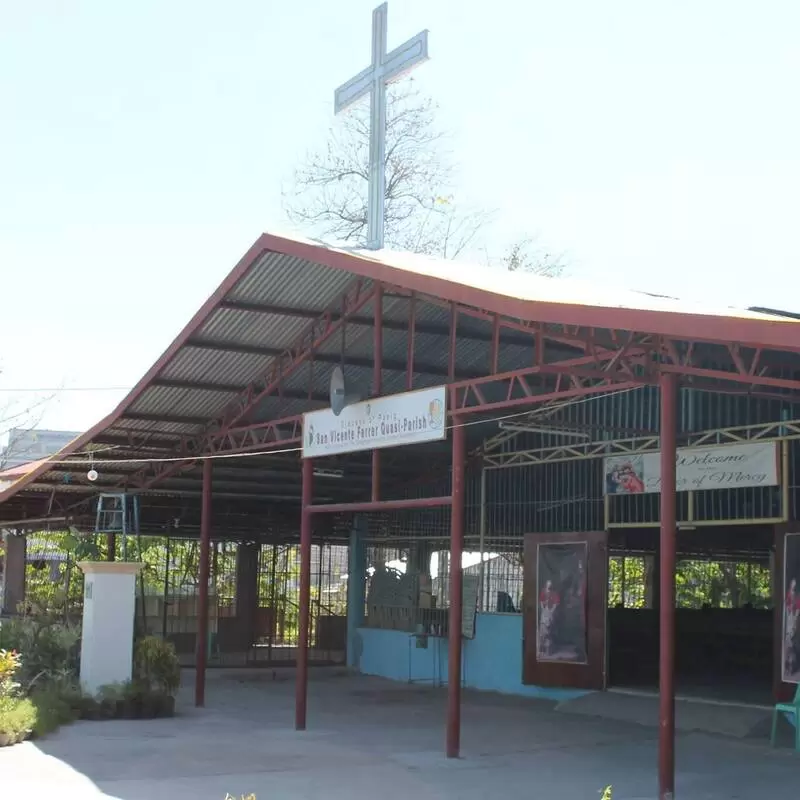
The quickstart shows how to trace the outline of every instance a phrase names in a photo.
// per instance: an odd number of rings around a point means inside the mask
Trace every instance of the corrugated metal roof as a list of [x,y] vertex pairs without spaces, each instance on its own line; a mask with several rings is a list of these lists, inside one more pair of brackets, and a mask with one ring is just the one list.
[[[304,258],[293,257],[280,252],[268,252],[259,258],[250,271],[239,280],[227,295],[226,299],[286,307],[325,308],[337,297],[343,293],[352,279],[352,274],[347,271],[311,264]],[[309,269],[314,271],[314,281],[308,281]]]
[[689,301],[629,288],[609,281],[595,282],[570,278],[552,278],[521,271],[510,271],[495,267],[461,261],[454,261],[425,255],[386,250],[379,251],[355,250],[351,253],[370,262],[383,264],[410,275],[421,275],[441,279],[456,285],[468,286],[490,294],[539,303],[555,303],[572,306],[579,305],[599,308],[643,310],[670,313],[728,317],[738,319],[766,320],[787,322],[787,317],[696,301]]
[[[355,276],[387,285],[383,307],[383,357],[389,365],[394,361],[399,369],[383,369],[383,392],[392,393],[405,390],[406,335],[396,327],[407,322],[410,299],[402,294],[417,293],[416,387],[445,383],[450,317],[448,310],[426,299],[452,300],[527,322],[632,330],[704,340],[753,342],[777,349],[800,349],[799,321],[768,313],[687,302],[619,287],[572,279],[550,278],[394,251],[355,251],[301,239],[264,235],[258,240],[162,356],[112,414],[65,450],[86,452],[98,438],[115,440],[115,454],[124,458],[150,457],[202,432],[236,396],[231,390],[264,380],[276,355],[293,345],[314,318],[331,308],[334,312]],[[268,420],[296,414],[321,406],[333,364],[339,361],[343,340],[338,332],[317,350],[316,361],[299,368],[283,382],[283,396],[264,398],[249,420]],[[346,325],[346,359],[348,375],[357,390],[370,391],[372,380],[371,302],[359,314],[365,320]],[[459,318],[456,369],[460,374],[486,371],[491,328],[488,323],[467,317]],[[530,364],[530,346],[515,345],[511,336],[504,335],[498,368],[509,370]],[[18,485],[39,480],[49,466],[45,463],[26,473]],[[11,497],[18,487],[0,486],[0,504]],[[57,483],[70,473],[59,471],[52,476]],[[308,399],[309,389],[317,398]],[[40,491],[44,484],[32,483]]]

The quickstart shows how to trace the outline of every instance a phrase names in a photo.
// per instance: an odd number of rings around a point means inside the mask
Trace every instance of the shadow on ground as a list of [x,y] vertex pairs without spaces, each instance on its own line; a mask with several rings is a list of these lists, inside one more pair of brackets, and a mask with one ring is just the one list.
[[[308,732],[293,731],[294,672],[221,670],[210,673],[205,710],[191,708],[190,673],[185,674],[177,718],[171,720],[79,722],[44,740],[0,751],[3,796],[34,798],[113,798],[129,800],[223,800],[226,794],[256,793],[258,800],[318,798],[359,798],[400,799],[552,798],[571,800],[598,798],[605,784],[614,784],[614,800],[656,798],[657,728],[626,719],[604,719],[589,713],[563,713],[553,703],[469,692],[464,693],[462,759],[450,762],[443,757],[445,692],[323,669],[311,671]],[[764,739],[724,737],[685,731],[678,738],[678,783],[676,795],[681,800],[750,799],[796,796],[800,762],[790,749],[769,750]]]

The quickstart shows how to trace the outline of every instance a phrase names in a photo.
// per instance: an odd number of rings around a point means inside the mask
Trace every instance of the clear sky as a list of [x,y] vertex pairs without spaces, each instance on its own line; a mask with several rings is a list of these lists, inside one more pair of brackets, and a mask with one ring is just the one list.
[[[0,0],[0,296],[2,300],[0,407],[20,408],[44,396],[10,389],[133,385],[262,230],[286,229],[280,192],[305,150],[319,146],[332,119],[333,89],[368,63],[372,0],[307,0],[296,4],[271,0],[35,0]],[[691,298],[799,309],[800,107],[798,103],[800,6],[797,0],[680,0],[658,3],[639,0],[494,0],[390,0],[389,48],[428,27],[432,60],[416,72],[420,86],[439,101],[460,170],[459,199],[498,211],[497,242],[529,234],[564,257],[572,275]],[[43,426],[73,429],[87,428],[115,405],[125,392],[62,392],[44,406]]]

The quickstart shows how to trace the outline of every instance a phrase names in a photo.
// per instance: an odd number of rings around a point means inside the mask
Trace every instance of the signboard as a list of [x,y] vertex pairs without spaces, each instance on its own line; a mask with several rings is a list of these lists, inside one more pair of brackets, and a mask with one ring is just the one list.
[[329,409],[306,413],[303,420],[303,458],[313,458],[441,440],[446,437],[446,387],[441,386],[364,401],[345,407],[338,417]]
[[[767,486],[776,486],[779,482],[778,475],[777,442],[754,442],[748,443],[678,449],[676,465],[676,487],[678,491],[689,491]],[[604,459],[604,494],[632,494],[659,493],[661,485],[660,452],[609,456]]]

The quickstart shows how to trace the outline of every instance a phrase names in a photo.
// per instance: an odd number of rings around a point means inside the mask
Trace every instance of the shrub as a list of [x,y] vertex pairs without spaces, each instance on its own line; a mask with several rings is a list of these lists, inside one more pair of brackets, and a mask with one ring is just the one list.
[[0,745],[13,744],[22,741],[28,737],[35,727],[37,718],[36,709],[30,699],[15,697],[1,697],[0,702]]
[[55,683],[35,688],[30,696],[30,700],[33,704],[36,711],[36,720],[32,731],[34,736],[41,737],[56,730],[62,725],[71,723],[80,716],[82,694],[76,686],[66,683]]
[[180,664],[173,644],[159,637],[147,636],[137,642],[134,655],[134,681],[147,691],[174,696],[180,684]]
[[42,618],[24,615],[3,621],[0,625],[0,665],[0,698],[5,698],[2,726],[8,730],[0,730],[0,738],[5,744],[14,743],[30,735],[43,736],[77,717],[80,693],[76,685],[78,641],[80,636],[77,631],[52,618]]
[[0,621],[0,648],[15,651],[22,654],[22,663],[17,677],[26,692],[35,684],[62,681],[66,678],[74,678],[77,674],[79,652],[80,630],[52,617],[45,616],[24,615]]

